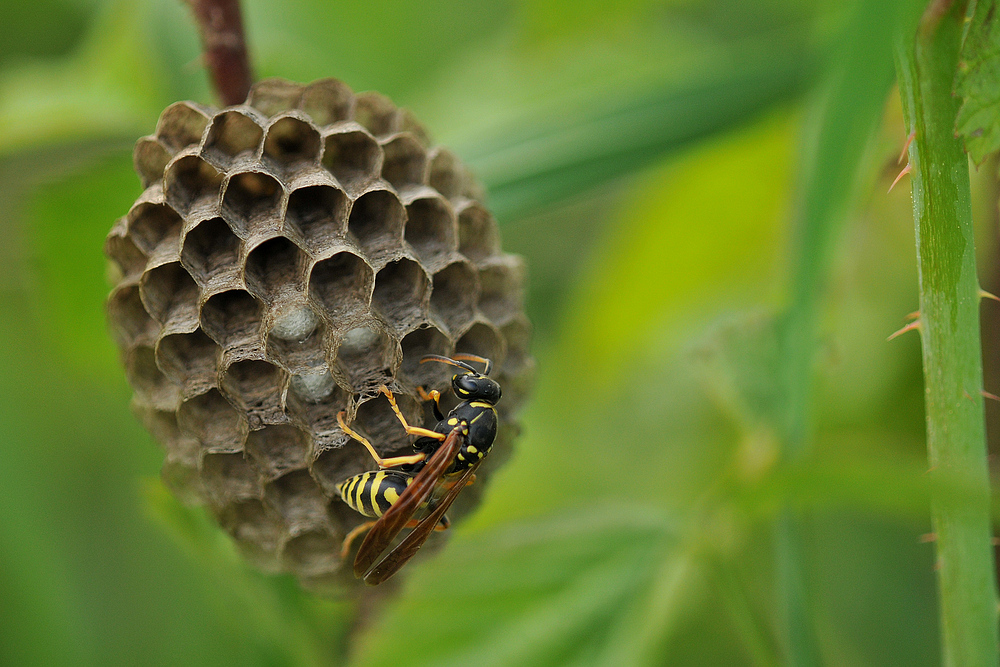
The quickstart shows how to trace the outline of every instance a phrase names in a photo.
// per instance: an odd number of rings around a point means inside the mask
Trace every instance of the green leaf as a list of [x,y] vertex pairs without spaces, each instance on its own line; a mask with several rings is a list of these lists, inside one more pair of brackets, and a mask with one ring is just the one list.
[[[767,276],[778,262],[794,149],[794,117],[785,112],[716,139],[644,175],[595,245],[598,251],[584,276],[575,282],[556,343],[546,355],[515,460],[503,470],[474,521],[487,523],[603,498],[686,506],[718,478],[720,468],[725,466],[736,434],[703,397],[684,354],[694,330],[704,327],[722,312],[752,302],[767,302],[767,280],[747,280],[747,276]],[[621,460],[641,466],[652,483],[626,483],[608,472],[609,463]],[[555,461],[572,461],[573,474],[539,475]]]
[[69,0],[36,0],[32,2],[4,2],[4,20],[0,25],[0,64],[31,56],[50,56],[65,53],[79,39],[88,18],[91,1]]
[[63,141],[72,142],[101,137],[134,137],[150,131],[161,108],[169,103],[169,92],[162,89],[163,70],[149,46],[148,36],[152,30],[147,2],[110,2],[105,5],[78,49],[66,59],[27,61],[0,71],[0,156],[5,156],[24,149]]
[[534,42],[548,41],[555,37],[577,36],[587,32],[610,32],[622,30],[634,22],[655,20],[657,12],[667,4],[661,0],[620,0],[614,3],[609,3],[598,0],[519,0],[519,17],[523,25],[529,47]]
[[[291,575],[275,577],[256,572],[240,558],[233,545],[203,510],[182,505],[159,479],[145,479],[142,489],[147,515],[158,524],[197,560],[199,567],[209,571],[215,584],[215,597],[209,600],[218,606],[215,613],[233,635],[241,635],[254,646],[255,653],[273,664],[318,666],[330,664],[331,655],[343,639],[335,629],[341,626],[352,611],[350,603],[320,600],[303,591]],[[238,616],[229,613],[234,607],[242,610]]]
[[[614,508],[586,508],[536,521],[458,535],[443,553],[423,567],[416,566],[402,599],[363,636],[354,665],[396,665],[403,656],[407,665],[493,665],[638,664],[631,659],[656,649],[674,621],[674,611],[688,603],[683,586],[692,562],[682,554],[669,522],[661,511],[639,505]],[[595,659],[594,655],[617,656],[627,661],[614,663]]]
[[427,0],[417,3],[406,0],[386,0],[375,3],[365,0],[303,0],[284,4],[273,0],[249,0],[246,4],[245,20],[256,72],[260,77],[277,76],[303,81],[332,76],[342,79],[356,90],[376,90],[391,97],[398,103],[404,103],[426,87],[440,71],[466,59],[468,53],[491,41],[494,35],[508,28],[512,14],[508,3],[501,0],[481,0],[472,12],[464,0]]
[[28,234],[35,253],[34,270],[34,302],[44,325],[42,334],[50,343],[52,351],[69,363],[69,367],[87,374],[119,379],[121,372],[105,321],[104,306],[109,288],[105,278],[107,263],[102,250],[105,236],[116,219],[126,213],[142,189],[132,169],[131,154],[121,151],[105,156],[94,150],[84,168],[61,174],[56,165],[64,159],[63,151],[36,156],[36,162],[46,162],[57,174],[33,192],[25,207]]
[[638,188],[633,205],[624,207],[604,240],[604,251],[571,299],[563,340],[557,359],[562,367],[554,374],[564,382],[568,373],[580,387],[603,392],[624,389],[620,373],[630,371],[649,352],[660,355],[681,349],[678,339],[669,344],[664,325],[687,312],[700,312],[707,301],[718,311],[744,303],[746,299],[766,299],[767,281],[746,281],[747,275],[767,275],[779,257],[780,227],[787,205],[787,189],[791,180],[794,120],[789,114],[777,114],[751,126],[715,140],[651,173]]
[[771,313],[762,311],[755,313],[726,316],[714,325],[694,349],[695,359],[710,392],[733,418],[747,432],[763,429],[773,429],[780,413],[780,395],[774,379],[780,364],[778,326],[777,318]]
[[[775,378],[782,409],[776,424],[781,462],[800,462],[812,447],[816,355],[823,301],[827,294],[830,268],[847,215],[854,202],[863,155],[884,112],[885,99],[892,82],[892,46],[900,25],[907,25],[908,10],[912,4],[889,0],[874,2],[863,0],[852,5],[845,28],[833,51],[826,77],[825,93],[813,118],[812,136],[803,159],[800,207],[796,212],[787,305],[780,318],[778,352],[782,361]],[[775,535],[775,560],[783,617],[782,634],[789,664],[801,666],[819,664],[822,659],[810,602],[811,593],[804,577],[802,524],[788,512],[777,519]]]
[[956,123],[957,133],[963,137],[966,150],[978,166],[988,155],[1000,148],[1000,19],[997,15],[997,0],[978,0],[964,39],[961,52],[955,87],[956,91],[963,99]]
[[586,100],[564,99],[561,109],[550,99],[547,118],[539,115],[537,105],[529,105],[520,115],[494,127],[485,126],[468,146],[459,141],[455,149],[489,188],[491,206],[500,218],[516,217],[647,166],[669,153],[697,140],[749,119],[800,91],[811,73],[812,54],[795,42],[771,43],[771,49],[753,53],[737,64],[703,67],[681,81],[671,76],[639,86],[625,84],[612,75],[605,84],[588,88]]
[[[289,577],[271,579],[235,566],[235,558],[218,558],[219,548],[184,554],[149,519],[137,492],[136,475],[152,475],[163,457],[128,411],[124,380],[98,382],[67,371],[63,359],[51,352],[51,343],[27,296],[13,280],[26,278],[20,228],[11,227],[13,289],[0,289],[0,308],[10,325],[0,327],[0,419],[6,436],[0,440],[0,488],[0,551],[3,555],[0,589],[6,631],[0,645],[0,663],[98,665],[219,664],[274,665],[326,664],[348,616],[344,606],[312,599]],[[161,489],[155,500],[170,518],[163,524],[178,527],[188,546],[208,520],[187,513]],[[226,547],[224,537],[213,528],[214,543]]]

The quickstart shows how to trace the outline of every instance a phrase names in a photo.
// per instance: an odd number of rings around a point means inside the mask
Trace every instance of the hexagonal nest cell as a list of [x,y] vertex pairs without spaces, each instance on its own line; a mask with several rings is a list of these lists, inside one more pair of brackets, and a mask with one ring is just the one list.
[[[494,456],[502,461],[517,428],[513,417],[531,382],[530,327],[523,313],[524,270],[519,258],[501,253],[497,225],[482,202],[479,187],[453,153],[430,144],[426,131],[385,97],[374,93],[355,94],[340,81],[326,79],[305,86],[278,79],[255,84],[247,103],[218,110],[183,101],[165,109],[153,134],[137,141],[133,160],[146,191],[110,231],[105,249],[119,276],[108,300],[107,314],[134,392],[133,409],[167,449],[163,479],[185,502],[204,503],[249,559],[268,571],[292,571],[305,582],[355,582],[338,555],[342,537],[365,519],[337,498],[336,484],[375,465],[363,447],[340,430],[339,412],[383,454],[409,452],[410,442],[378,386],[391,385],[410,424],[433,426],[430,405],[420,399],[418,388],[441,390],[445,405],[454,405],[448,366],[418,363],[424,355],[477,354],[493,358],[505,395],[497,407],[501,423]],[[474,490],[453,507],[453,520],[474,505],[480,492]],[[492,464],[478,476],[488,482]]]

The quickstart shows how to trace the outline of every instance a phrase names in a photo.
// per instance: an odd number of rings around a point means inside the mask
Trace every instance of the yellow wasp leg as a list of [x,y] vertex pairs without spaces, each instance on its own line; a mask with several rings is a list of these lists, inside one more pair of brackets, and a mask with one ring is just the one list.
[[443,419],[444,417],[440,404],[441,393],[436,390],[427,391],[421,386],[417,387],[418,394],[423,401],[434,401],[434,414],[436,418]]
[[351,545],[356,538],[367,531],[373,526],[375,525],[376,521],[367,521],[357,526],[348,533],[344,540],[340,554],[342,560],[346,560],[350,551]]
[[422,386],[417,388],[418,394],[423,401],[433,400],[437,406],[440,412],[440,403],[441,393],[436,390],[426,391]]
[[446,439],[447,435],[423,428],[408,425],[407,421],[399,409],[392,393],[384,384],[380,388],[380,392],[384,394],[388,399],[395,414],[408,434],[429,437],[442,441]]
[[403,465],[418,463],[426,459],[426,454],[420,453],[407,456],[402,456],[387,458],[380,457],[368,440],[348,427],[344,421],[344,411],[340,411],[337,416],[338,423],[343,431],[349,436],[363,444],[377,464],[381,468],[393,467]]

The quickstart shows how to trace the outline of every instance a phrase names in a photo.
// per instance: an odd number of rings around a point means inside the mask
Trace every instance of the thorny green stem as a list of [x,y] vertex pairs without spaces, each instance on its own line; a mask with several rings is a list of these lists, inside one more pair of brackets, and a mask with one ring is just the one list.
[[239,0],[188,0],[199,26],[204,52],[205,64],[209,71],[213,85],[223,105],[236,105],[246,100],[252,83],[252,76],[244,33]]
[[932,499],[932,521],[935,532],[944,664],[949,666],[1000,665],[997,595],[990,530],[989,484],[986,459],[979,315],[980,298],[975,259],[968,160],[953,130],[960,102],[951,92],[958,65],[966,3],[934,0],[924,14],[915,38],[897,48],[897,66],[906,123],[915,136],[909,148],[919,277],[920,317],[925,385],[928,454],[932,474],[942,480],[958,480],[976,491],[971,499],[961,501],[939,494]]

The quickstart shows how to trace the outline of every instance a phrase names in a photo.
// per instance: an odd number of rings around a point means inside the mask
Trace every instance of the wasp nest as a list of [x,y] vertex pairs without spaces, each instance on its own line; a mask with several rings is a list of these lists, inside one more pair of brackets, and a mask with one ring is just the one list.
[[[345,478],[375,467],[362,445],[347,438],[336,423],[339,410],[385,455],[409,452],[408,440],[378,387],[390,385],[411,424],[434,424],[428,405],[420,401],[416,387],[436,388],[451,397],[447,366],[417,363],[426,354],[470,353],[494,359],[504,396],[498,407],[501,423],[497,444],[479,475],[483,480],[509,454],[515,415],[530,382],[529,325],[523,312],[524,267],[518,257],[501,253],[496,223],[482,203],[481,190],[450,151],[431,146],[425,131],[407,114],[376,93],[353,94],[342,82],[327,79],[304,86],[276,79],[257,83],[245,104],[219,110],[179,101],[162,112],[155,134],[138,140],[133,157],[146,191],[107,236],[106,251],[121,273],[108,301],[109,316],[134,393],[133,408],[167,451],[162,476],[183,500],[205,504],[250,559],[267,570],[295,572],[305,583],[337,580],[341,539],[364,518],[339,501],[334,487]],[[460,515],[475,503],[484,486],[479,483],[465,491],[451,514]]]

